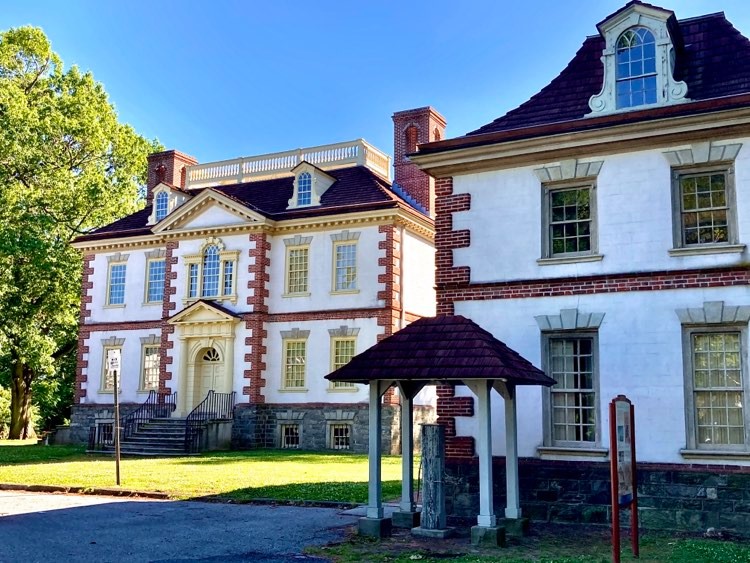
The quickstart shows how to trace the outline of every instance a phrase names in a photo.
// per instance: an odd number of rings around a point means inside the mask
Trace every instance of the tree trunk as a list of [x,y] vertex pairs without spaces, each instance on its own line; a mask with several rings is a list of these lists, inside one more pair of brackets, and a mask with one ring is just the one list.
[[9,435],[9,439],[25,439],[33,436],[33,429],[31,425],[31,382],[33,378],[33,371],[19,359],[14,358],[11,365],[11,417]]

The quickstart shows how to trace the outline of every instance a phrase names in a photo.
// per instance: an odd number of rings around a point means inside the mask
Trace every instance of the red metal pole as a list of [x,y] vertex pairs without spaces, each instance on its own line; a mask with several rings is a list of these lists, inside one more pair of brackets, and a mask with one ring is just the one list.
[[633,489],[632,493],[631,514],[631,543],[634,558],[639,558],[639,530],[638,513],[637,490],[638,481],[637,477],[636,456],[635,422],[634,411],[634,406],[631,402],[630,409],[631,452],[632,482]]
[[620,563],[620,529],[619,506],[619,482],[617,470],[617,451],[616,418],[615,403],[614,400],[610,402],[609,409],[610,443],[610,454],[611,462],[610,466],[611,480],[612,525],[612,555],[613,563]]

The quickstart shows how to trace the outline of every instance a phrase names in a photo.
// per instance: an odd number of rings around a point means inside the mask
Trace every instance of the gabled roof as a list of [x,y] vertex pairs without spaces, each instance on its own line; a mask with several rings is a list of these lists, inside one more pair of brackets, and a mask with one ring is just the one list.
[[[692,101],[670,107],[656,107],[604,116],[585,117],[592,112],[588,104],[590,97],[599,93],[603,82],[603,68],[601,57],[605,42],[600,35],[588,37],[565,69],[544,88],[519,107],[462,137],[420,145],[418,153],[427,154],[453,148],[496,142],[491,134],[502,134],[502,140],[576,131],[674,115],[686,115],[704,112],[708,105],[713,109],[737,105],[732,98],[750,93],[750,42],[720,12],[679,21],[678,28],[682,36],[684,47],[677,55],[675,79],[685,81],[688,87],[687,97]],[[716,100],[715,104],[707,104],[705,100]]]
[[419,319],[355,357],[348,364],[326,376],[328,380],[366,383],[375,380],[420,381],[449,381],[457,383],[473,379],[504,379],[507,383],[517,385],[553,385],[555,381],[471,320],[459,315],[445,315]]
[[[241,205],[272,220],[277,221],[381,209],[395,208],[400,205],[419,213],[423,212],[395,193],[389,183],[365,166],[357,166],[325,171],[336,180],[321,197],[320,205],[295,209],[287,209],[289,200],[293,194],[294,176],[190,190],[190,195],[197,196],[206,190],[211,190],[222,194]],[[80,242],[127,236],[145,235],[152,232],[147,223],[152,207],[148,207],[135,213],[78,238],[74,242]]]

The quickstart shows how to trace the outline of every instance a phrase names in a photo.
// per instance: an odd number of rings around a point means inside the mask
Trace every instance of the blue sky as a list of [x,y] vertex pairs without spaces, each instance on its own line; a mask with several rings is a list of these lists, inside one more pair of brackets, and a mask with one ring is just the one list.
[[[157,138],[168,148],[180,149],[204,162],[349,140],[363,137],[386,152],[392,153],[392,112],[431,104],[447,118],[449,138],[479,127],[522,103],[558,74],[575,53],[586,36],[596,34],[596,23],[623,5],[626,0],[526,0],[399,2],[286,1],[102,0],[2,0],[0,30],[31,23],[44,29],[64,63],[89,70],[104,84],[122,119],[143,135]],[[659,5],[674,10],[679,19],[723,10],[736,27],[746,35],[750,34],[750,3],[745,0],[674,0]]]

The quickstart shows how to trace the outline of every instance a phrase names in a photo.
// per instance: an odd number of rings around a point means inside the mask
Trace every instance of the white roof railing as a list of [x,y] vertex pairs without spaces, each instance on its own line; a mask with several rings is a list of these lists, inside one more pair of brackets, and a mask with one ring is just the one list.
[[266,179],[289,176],[293,168],[304,160],[324,170],[354,166],[365,166],[389,181],[391,165],[389,156],[362,139],[358,139],[353,141],[254,156],[195,165],[186,167],[186,189],[198,188],[216,185],[234,184],[253,180]]

